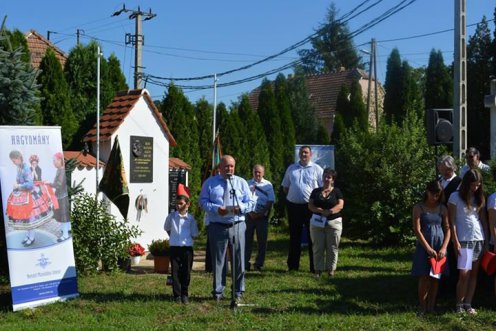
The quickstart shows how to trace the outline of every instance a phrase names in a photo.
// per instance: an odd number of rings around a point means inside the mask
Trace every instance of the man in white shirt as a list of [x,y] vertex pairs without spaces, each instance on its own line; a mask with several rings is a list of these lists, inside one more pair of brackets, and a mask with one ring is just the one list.
[[[312,214],[308,207],[308,203],[312,190],[322,186],[322,181],[323,169],[317,164],[311,162],[312,152],[310,146],[302,146],[299,151],[299,161],[289,166],[282,181],[282,185],[283,189],[286,194],[290,239],[287,263],[288,269],[290,271],[299,269],[301,250],[301,237],[304,225],[309,239],[309,221]],[[312,243],[310,242],[308,246],[310,265],[310,272],[314,272]]]
[[482,172],[489,172],[490,170],[490,166],[480,161],[480,153],[478,149],[474,147],[469,147],[471,148],[468,148],[465,155],[467,164],[463,166],[460,172],[460,177],[463,178],[463,177],[468,170],[473,169],[478,169]]

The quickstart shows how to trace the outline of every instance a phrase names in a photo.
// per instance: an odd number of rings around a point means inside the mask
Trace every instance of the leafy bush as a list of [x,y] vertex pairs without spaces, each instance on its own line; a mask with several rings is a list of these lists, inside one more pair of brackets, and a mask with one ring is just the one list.
[[338,187],[343,191],[345,202],[344,214],[346,223],[345,230],[349,236],[373,241],[378,244],[396,244],[413,238],[413,232],[411,228],[411,211],[414,204],[421,200],[425,184],[435,176],[435,156],[432,149],[427,145],[425,129],[422,120],[412,113],[407,116],[401,127],[393,124],[382,123],[377,133],[365,131],[354,126],[344,131],[337,149],[336,158],[338,174]]
[[152,243],[148,246],[149,248],[150,253],[154,256],[169,256],[169,253],[170,249],[169,242],[168,240],[162,240],[158,239],[160,240],[152,240]]
[[118,266],[118,261],[128,257],[128,253],[127,249],[131,243],[131,238],[138,236],[142,232],[135,226],[129,226],[126,221],[119,221],[113,215],[108,212],[108,204],[103,201],[95,201],[95,196],[87,194],[81,194],[74,197],[74,201],[72,213],[72,226],[75,257],[78,272],[85,274],[91,273],[97,271],[99,261],[101,261],[103,270],[108,271],[116,270]]

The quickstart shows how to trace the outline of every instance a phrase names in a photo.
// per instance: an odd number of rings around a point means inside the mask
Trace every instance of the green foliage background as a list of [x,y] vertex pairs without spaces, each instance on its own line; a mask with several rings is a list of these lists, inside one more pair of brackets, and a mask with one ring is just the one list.
[[426,142],[423,121],[413,112],[407,115],[402,125],[381,123],[377,133],[362,130],[356,124],[342,134],[336,153],[338,175],[338,185],[344,193],[345,203],[346,233],[350,236],[356,238],[369,239],[376,243],[383,244],[396,244],[406,241],[414,235],[411,229],[411,207],[420,200],[426,183],[434,178],[435,173],[433,149],[428,146]]
[[118,270],[118,262],[128,257],[127,249],[131,243],[131,239],[137,237],[140,233],[138,227],[128,225],[126,221],[119,221],[113,215],[109,213],[108,205],[102,201],[96,201],[94,196],[87,194],[81,194],[73,197],[74,203],[71,218],[74,252],[78,273],[89,274],[96,272],[99,267],[99,263],[101,260],[103,270],[108,271]]

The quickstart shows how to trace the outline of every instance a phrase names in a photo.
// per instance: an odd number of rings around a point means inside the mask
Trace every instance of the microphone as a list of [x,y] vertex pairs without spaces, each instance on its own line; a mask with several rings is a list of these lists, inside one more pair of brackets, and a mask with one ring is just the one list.
[[231,198],[233,198],[235,193],[234,186],[233,188],[232,176],[234,175],[230,174],[226,174],[226,177],[230,185],[231,189],[229,192],[230,192]]

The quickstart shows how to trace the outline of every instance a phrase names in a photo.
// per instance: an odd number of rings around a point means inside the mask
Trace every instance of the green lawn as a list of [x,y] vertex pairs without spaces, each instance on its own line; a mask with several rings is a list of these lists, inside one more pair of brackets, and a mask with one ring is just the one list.
[[446,295],[440,298],[438,315],[421,318],[416,318],[416,280],[409,275],[412,248],[374,248],[367,244],[347,241],[343,242],[336,277],[316,279],[308,271],[308,259],[306,252],[302,257],[302,265],[299,272],[286,273],[286,259],[287,237],[271,235],[268,260],[263,273],[249,272],[246,277],[247,289],[244,301],[255,305],[250,307],[240,307],[235,311],[230,310],[228,298],[219,304],[210,299],[211,276],[202,272],[193,272],[190,290],[191,303],[186,306],[171,302],[171,288],[165,285],[165,276],[156,274],[100,274],[79,279],[80,298],[63,303],[58,303],[31,310],[11,312],[6,299],[5,286],[1,295],[0,314],[0,330],[49,330],[100,329],[143,330],[163,329],[180,330],[494,330],[494,298],[487,279],[481,281],[474,303],[479,312],[477,317],[459,316],[453,313],[454,294]]

